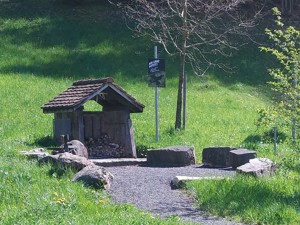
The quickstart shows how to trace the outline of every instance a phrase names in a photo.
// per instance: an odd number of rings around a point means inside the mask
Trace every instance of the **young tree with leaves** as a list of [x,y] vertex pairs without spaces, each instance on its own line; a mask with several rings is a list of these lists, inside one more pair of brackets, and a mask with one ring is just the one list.
[[298,83],[300,76],[300,31],[291,25],[286,27],[282,21],[281,12],[277,8],[273,8],[273,12],[276,17],[275,21],[278,28],[273,30],[267,29],[265,31],[272,43],[272,47],[259,47],[262,51],[270,53],[276,57],[280,63],[280,67],[269,69],[269,73],[273,79],[273,81],[269,82],[274,93],[275,106],[273,108],[273,114],[283,118],[292,123],[292,137],[294,142],[296,139],[296,132],[297,122],[300,118],[300,110],[299,106],[300,94],[300,87]]

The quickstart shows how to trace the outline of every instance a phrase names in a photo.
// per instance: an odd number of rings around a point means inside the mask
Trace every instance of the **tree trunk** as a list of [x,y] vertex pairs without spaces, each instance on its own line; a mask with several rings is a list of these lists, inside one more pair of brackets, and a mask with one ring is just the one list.
[[184,74],[183,87],[183,128],[185,131],[186,127],[186,122],[187,112],[186,114],[187,108],[187,101],[186,103],[187,99],[187,77],[186,70]]
[[179,73],[178,88],[177,101],[176,116],[175,129],[181,129],[182,127],[182,108],[183,90],[184,73],[185,69],[185,53],[181,53],[183,54],[180,54],[180,66],[179,70],[180,74]]
[[294,7],[294,0],[281,0],[282,4],[282,13],[285,15],[291,15]]
[[[182,46],[180,56],[180,62],[179,75],[178,88],[177,103],[176,114],[175,129],[181,129],[182,127],[182,115],[183,95],[183,85],[185,73],[186,50],[187,46],[187,39],[188,35],[187,30],[187,0],[183,0],[183,9],[182,20],[183,24],[182,37]],[[185,125],[185,120],[184,123]]]

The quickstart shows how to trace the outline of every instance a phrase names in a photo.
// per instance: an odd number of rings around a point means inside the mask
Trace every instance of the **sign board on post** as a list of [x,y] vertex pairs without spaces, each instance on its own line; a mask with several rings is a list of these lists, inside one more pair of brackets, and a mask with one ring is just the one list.
[[148,59],[148,86],[151,87],[164,87],[166,86],[165,77],[165,60],[163,59]]

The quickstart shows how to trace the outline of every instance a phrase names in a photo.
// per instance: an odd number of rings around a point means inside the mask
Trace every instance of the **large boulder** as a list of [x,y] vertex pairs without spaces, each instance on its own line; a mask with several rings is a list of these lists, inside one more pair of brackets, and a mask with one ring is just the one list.
[[60,153],[56,155],[49,155],[39,160],[40,163],[51,163],[55,165],[60,168],[70,167],[76,171],[80,171],[82,169],[87,166],[94,165],[96,165],[95,164],[84,157],[83,157],[66,152],[64,153]]
[[248,174],[256,177],[269,176],[273,174],[276,169],[276,162],[275,164],[272,160],[265,158],[256,158],[254,159],[250,159],[249,163],[247,163],[241,166],[237,167],[236,172],[244,174]]
[[230,152],[230,151],[235,150],[238,148],[230,147],[224,147],[220,146],[222,147],[212,147],[204,148],[202,152],[202,163],[207,166],[214,167],[231,167]]
[[77,140],[72,140],[61,146],[60,147],[59,153],[68,152],[73,154],[76,155],[87,158],[88,160],[88,151],[86,147],[85,147],[83,143]]
[[194,147],[186,146],[171,146],[166,148],[158,149],[152,149],[147,151],[147,164],[151,165],[151,166],[172,167],[177,167],[186,166],[190,165],[195,164],[195,154]]
[[103,167],[99,166],[91,165],[84,168],[76,174],[74,176],[72,180],[73,181],[81,181],[84,185],[92,187],[97,189],[101,188],[105,188],[107,190],[109,189],[113,180],[113,175],[107,170]]

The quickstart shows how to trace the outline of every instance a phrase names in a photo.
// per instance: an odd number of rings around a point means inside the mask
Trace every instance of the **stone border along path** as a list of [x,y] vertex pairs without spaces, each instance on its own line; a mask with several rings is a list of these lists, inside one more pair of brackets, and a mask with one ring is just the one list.
[[130,203],[142,209],[150,212],[155,216],[165,217],[168,216],[176,215],[180,217],[182,221],[198,223],[205,225],[232,225],[241,224],[219,218],[209,216],[204,212],[194,207],[195,201],[180,190],[176,189],[172,189],[170,184],[172,179],[176,176],[209,177],[218,177],[223,176],[229,177],[234,175],[235,171],[230,170],[218,169],[203,168],[193,165],[195,166],[165,168],[161,167],[131,166],[116,166],[106,168],[114,175],[114,179],[111,188],[108,193],[112,195],[112,201],[119,203]]

